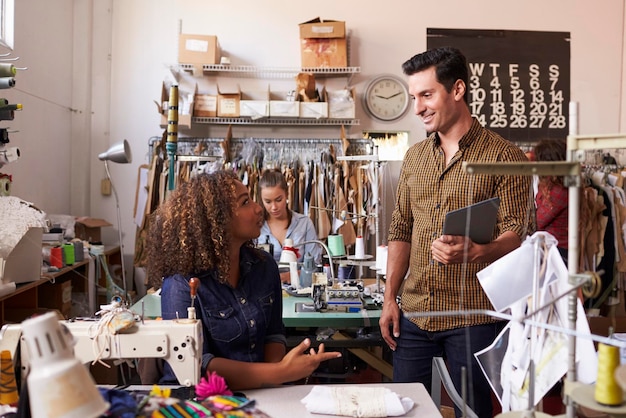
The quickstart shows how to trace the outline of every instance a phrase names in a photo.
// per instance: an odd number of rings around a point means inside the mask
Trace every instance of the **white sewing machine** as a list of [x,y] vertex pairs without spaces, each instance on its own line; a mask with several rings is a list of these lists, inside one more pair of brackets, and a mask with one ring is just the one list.
[[[201,365],[203,338],[200,320],[190,319],[181,319],[177,320],[148,320],[137,322],[135,327],[124,333],[113,335],[101,335],[93,339],[93,330],[98,323],[90,320],[60,321],[71,333],[75,341],[74,354],[83,363],[90,363],[98,358],[102,360],[148,358],[160,358],[168,362],[181,385],[190,386],[197,384],[201,377]],[[3,326],[0,332],[0,350],[10,350],[14,360],[18,349],[20,354],[22,377],[28,372],[28,351],[25,343],[20,344],[21,336],[21,324],[12,324]]]

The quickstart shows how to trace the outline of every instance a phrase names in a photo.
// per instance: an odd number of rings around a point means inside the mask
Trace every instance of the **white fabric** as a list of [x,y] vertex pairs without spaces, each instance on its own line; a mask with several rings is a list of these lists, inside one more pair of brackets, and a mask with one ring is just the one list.
[[325,386],[314,386],[309,394],[301,400],[309,412],[321,414],[346,416],[363,418],[373,417],[402,416],[412,409],[414,402],[411,398],[398,396],[395,392],[383,387]]

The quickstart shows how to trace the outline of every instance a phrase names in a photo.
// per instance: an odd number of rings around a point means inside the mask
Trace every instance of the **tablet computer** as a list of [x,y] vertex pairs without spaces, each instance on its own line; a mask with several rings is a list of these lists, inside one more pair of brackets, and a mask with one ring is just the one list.
[[[454,235],[469,236],[471,240],[479,244],[484,244],[490,242],[495,228],[500,201],[499,197],[494,197],[447,213],[444,221],[443,232],[444,235]],[[469,228],[467,223],[469,219]]]

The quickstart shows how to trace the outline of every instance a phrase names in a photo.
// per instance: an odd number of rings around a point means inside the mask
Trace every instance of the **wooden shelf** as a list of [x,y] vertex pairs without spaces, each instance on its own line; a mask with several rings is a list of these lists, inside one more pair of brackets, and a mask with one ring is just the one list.
[[[27,317],[47,309],[54,309],[61,310],[62,306],[49,306],[51,301],[45,299],[53,293],[59,291],[65,282],[71,281],[72,290],[79,290],[87,294],[87,274],[86,269],[91,259],[87,258],[81,261],[54,272],[43,272],[40,279],[34,281],[17,284],[14,292],[0,297],[0,324],[11,322],[20,322]],[[121,256],[119,246],[106,246],[103,254],[113,262],[117,262]]]

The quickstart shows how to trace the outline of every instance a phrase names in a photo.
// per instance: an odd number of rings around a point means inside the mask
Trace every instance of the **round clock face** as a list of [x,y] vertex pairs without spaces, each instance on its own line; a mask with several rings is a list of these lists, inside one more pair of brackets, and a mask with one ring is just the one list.
[[394,120],[404,115],[409,106],[409,96],[408,89],[403,80],[395,76],[389,75],[384,75],[376,78],[369,83],[364,96],[365,107],[371,116],[381,120],[388,121]]

